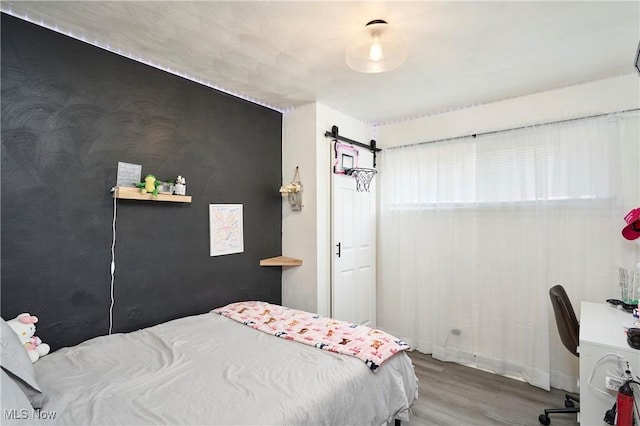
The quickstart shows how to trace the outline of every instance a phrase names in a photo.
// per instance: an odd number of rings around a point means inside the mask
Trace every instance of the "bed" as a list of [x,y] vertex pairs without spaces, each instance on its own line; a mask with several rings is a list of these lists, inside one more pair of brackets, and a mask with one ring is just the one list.
[[[33,364],[34,377],[40,392],[23,381],[20,386],[23,391],[28,390],[30,402],[38,409],[30,413],[32,421],[70,425],[101,424],[117,425],[176,424],[362,425],[381,425],[395,420],[408,421],[411,407],[417,397],[417,381],[411,361],[404,350],[394,350],[384,361],[369,362],[359,353],[344,354],[337,351],[339,344],[308,337],[301,330],[323,334],[333,333],[302,321],[295,328],[290,317],[280,325],[247,318],[245,310],[233,317],[229,305],[208,313],[182,318],[130,333],[98,337],[75,346],[58,350]],[[245,302],[266,313],[274,309],[289,309],[258,302]],[[3,392],[4,420],[20,420],[18,412],[9,411],[11,419],[7,419],[7,404],[18,404],[7,401]],[[315,315],[314,319],[325,323],[334,329],[341,323]],[[5,349],[3,344],[3,386],[5,382]],[[11,379],[18,382],[15,374],[10,374]],[[270,330],[259,330],[261,324]],[[381,331],[369,329],[369,334]]]

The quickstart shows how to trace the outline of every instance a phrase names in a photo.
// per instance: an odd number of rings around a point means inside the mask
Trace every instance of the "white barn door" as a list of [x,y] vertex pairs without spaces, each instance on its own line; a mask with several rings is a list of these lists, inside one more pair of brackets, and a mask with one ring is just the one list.
[[[356,192],[356,183],[354,177],[340,174],[332,173],[332,249],[331,316],[337,319],[374,327],[376,326],[376,197],[375,176],[370,186],[370,192]],[[359,149],[358,167],[373,168],[373,154],[365,149]]]

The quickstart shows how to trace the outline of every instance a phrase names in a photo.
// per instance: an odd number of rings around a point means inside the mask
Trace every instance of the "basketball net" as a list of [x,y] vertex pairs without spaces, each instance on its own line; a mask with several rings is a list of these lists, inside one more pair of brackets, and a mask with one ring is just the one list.
[[373,178],[377,173],[377,169],[367,168],[352,168],[347,171],[347,174],[354,177],[356,181],[356,192],[370,192],[370,184]]

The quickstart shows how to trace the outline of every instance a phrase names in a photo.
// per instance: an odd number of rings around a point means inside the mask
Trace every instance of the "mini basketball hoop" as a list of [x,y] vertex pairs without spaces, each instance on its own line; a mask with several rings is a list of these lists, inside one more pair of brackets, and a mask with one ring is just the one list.
[[377,169],[367,168],[352,168],[347,171],[347,175],[355,177],[356,183],[356,192],[369,192],[371,182],[373,178],[377,173]]

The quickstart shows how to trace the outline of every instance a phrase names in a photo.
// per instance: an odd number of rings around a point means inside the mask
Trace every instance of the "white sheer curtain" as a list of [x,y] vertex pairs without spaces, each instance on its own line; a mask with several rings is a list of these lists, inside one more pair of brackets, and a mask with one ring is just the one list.
[[538,126],[484,135],[383,150],[378,178],[380,205],[378,255],[378,325],[407,341],[415,348],[442,360],[473,364],[496,373],[518,377],[542,388],[557,387],[575,391],[579,362],[560,344],[547,292],[555,283],[565,286],[578,314],[581,300],[602,301],[617,294],[617,267],[635,264],[640,256],[639,246],[627,243],[620,235],[625,213],[640,204],[638,112]]

